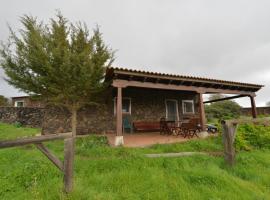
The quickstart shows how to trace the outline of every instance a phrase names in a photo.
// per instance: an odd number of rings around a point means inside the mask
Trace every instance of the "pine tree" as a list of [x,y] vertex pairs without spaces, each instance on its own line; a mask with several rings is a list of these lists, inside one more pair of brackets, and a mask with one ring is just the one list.
[[[10,28],[10,39],[7,43],[3,44],[0,52],[2,57],[1,64],[7,76],[7,82],[24,92],[32,96],[38,96],[48,103],[65,106],[72,114],[72,133],[75,139],[76,134],[77,118],[77,111],[83,106],[90,103],[95,103],[98,95],[105,87],[103,80],[105,68],[111,66],[114,59],[113,51],[105,45],[98,27],[95,28],[92,36],[90,36],[89,31],[85,24],[81,23],[73,24],[71,23],[59,13],[47,25],[42,22],[38,22],[37,19],[31,16],[25,15],[20,20],[23,26],[18,35]],[[74,147],[74,138],[68,145]]]

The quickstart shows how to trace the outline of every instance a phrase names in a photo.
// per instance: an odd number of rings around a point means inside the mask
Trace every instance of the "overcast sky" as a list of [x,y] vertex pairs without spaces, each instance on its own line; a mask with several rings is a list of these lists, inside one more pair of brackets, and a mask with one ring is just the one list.
[[[256,96],[257,105],[263,106],[270,98],[270,0],[228,0],[224,1],[214,0],[140,0],[116,0],[112,1],[98,0],[48,0],[44,1],[34,0],[10,0],[1,1],[0,12],[0,40],[6,41],[9,34],[7,23],[16,30],[20,27],[19,17],[25,14],[30,14],[46,21],[55,14],[58,8],[63,15],[72,21],[83,21],[91,28],[98,24],[107,44],[117,51],[114,65],[128,68],[197,76],[261,84],[266,85]],[[0,69],[0,94],[7,96],[16,96],[22,94],[3,81],[4,73]],[[246,97],[239,101],[244,106],[250,106],[250,102]]]

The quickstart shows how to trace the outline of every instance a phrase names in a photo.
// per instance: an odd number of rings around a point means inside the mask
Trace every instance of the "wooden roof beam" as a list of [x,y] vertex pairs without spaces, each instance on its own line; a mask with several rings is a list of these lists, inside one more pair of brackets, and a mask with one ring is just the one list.
[[224,97],[226,98],[216,99],[202,102],[205,103],[203,104],[210,103],[221,101],[229,100],[243,97],[246,97],[248,95],[236,95],[238,96]]
[[170,90],[189,91],[194,91],[200,93],[217,93],[232,94],[247,95],[251,96],[256,94],[253,92],[249,92],[237,90],[220,89],[210,88],[201,87],[182,85],[176,85],[172,84],[170,85],[162,83],[144,82],[136,81],[118,80],[120,79],[116,80],[113,80],[112,86],[117,87],[123,87],[121,88],[130,87],[139,87],[143,88],[162,89]]

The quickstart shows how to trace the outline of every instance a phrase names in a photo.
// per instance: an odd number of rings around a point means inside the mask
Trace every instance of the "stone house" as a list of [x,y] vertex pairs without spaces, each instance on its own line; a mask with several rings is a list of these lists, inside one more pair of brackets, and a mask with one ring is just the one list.
[[18,96],[10,98],[12,99],[12,103],[13,107],[44,107],[44,103],[40,102],[42,101],[36,100],[34,99],[29,96]]
[[[116,133],[116,140],[123,142],[123,119],[128,116],[133,124],[143,122],[145,129],[149,128],[156,129],[159,123],[160,118],[164,117],[167,121],[179,121],[195,117],[199,119],[202,129],[206,130],[206,122],[204,108],[204,103],[210,103],[214,101],[219,101],[243,97],[250,98],[252,110],[252,116],[256,118],[255,93],[264,86],[255,84],[228,81],[204,78],[188,76],[177,75],[157,73],[119,68],[108,68],[106,71],[105,80],[110,85],[104,95],[103,101],[99,107],[86,107],[81,109],[78,114],[78,133]],[[70,130],[70,115],[68,111],[58,108],[45,110],[45,117],[43,121],[43,134],[50,133],[61,132]],[[214,94],[212,93],[232,94],[233,96],[211,101],[203,101],[203,94]]]

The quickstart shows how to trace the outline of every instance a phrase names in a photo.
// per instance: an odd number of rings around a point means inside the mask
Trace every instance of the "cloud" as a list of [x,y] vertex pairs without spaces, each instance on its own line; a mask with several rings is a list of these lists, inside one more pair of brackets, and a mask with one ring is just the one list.
[[[270,28],[269,24],[270,14],[270,1],[233,0],[223,1],[208,0],[204,1],[186,0],[176,0],[164,1],[150,0],[146,1],[140,0],[117,0],[113,1],[97,0],[86,1],[80,0],[74,1],[54,0],[42,1],[29,0],[23,1],[9,0],[2,3],[0,9],[0,40],[6,40],[8,34],[7,21],[14,28],[20,27],[18,20],[21,15],[30,13],[35,16],[46,21],[55,14],[55,9],[60,9],[65,16],[73,21],[84,20],[89,27],[93,27],[97,24],[101,25],[101,30],[104,34],[104,39],[112,48],[117,50],[115,65],[129,68],[171,73],[201,76],[222,79],[263,84],[267,86],[257,94],[257,104],[262,105],[269,100],[270,72]],[[18,94],[0,79],[0,92],[6,95]],[[239,100],[242,105],[249,106],[249,100]]]

